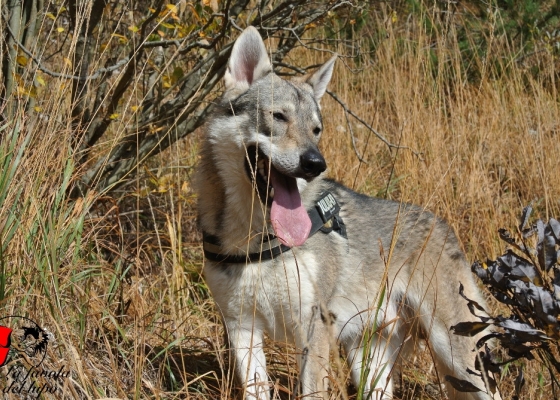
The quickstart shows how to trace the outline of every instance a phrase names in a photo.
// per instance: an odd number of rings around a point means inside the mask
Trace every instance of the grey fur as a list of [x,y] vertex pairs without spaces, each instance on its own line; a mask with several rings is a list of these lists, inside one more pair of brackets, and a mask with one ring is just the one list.
[[[236,255],[260,251],[262,231],[272,233],[268,207],[256,196],[255,183],[246,172],[247,149],[256,144],[277,170],[288,176],[296,177],[302,200],[307,209],[313,206],[322,192],[331,191],[341,205],[341,215],[347,227],[348,240],[333,232],[326,234],[320,232],[308,238],[305,244],[266,262],[226,265],[206,260],[204,275],[225,323],[237,376],[243,384],[246,398],[269,399],[270,390],[262,344],[265,331],[272,339],[292,341],[299,350],[301,395],[328,399],[329,349],[338,341],[342,344],[353,372],[352,377],[356,385],[365,384],[373,398],[390,398],[392,389],[391,372],[399,357],[406,356],[417,338],[426,338],[434,353],[440,377],[450,374],[462,379],[477,380],[465,371],[474,368],[474,339],[459,337],[449,332],[450,325],[473,319],[458,295],[460,281],[468,297],[483,302],[452,229],[432,214],[418,207],[364,196],[323,177],[311,178],[301,171],[300,156],[310,149],[317,150],[322,122],[318,103],[331,77],[334,59],[330,60],[313,75],[294,81],[286,81],[272,73],[264,44],[255,28],[248,28],[236,42],[226,78],[226,91],[215,115],[209,122],[197,174],[199,221],[202,230],[219,238],[223,253]],[[485,393],[456,394],[449,386],[450,397],[456,399],[490,399]],[[368,353],[370,373],[365,382],[360,382],[361,357]],[[364,336],[382,326],[374,336],[369,350],[363,352]],[[273,113],[282,113],[287,122],[278,119]],[[375,388],[370,384],[380,375]],[[378,299],[385,288],[385,298]]]

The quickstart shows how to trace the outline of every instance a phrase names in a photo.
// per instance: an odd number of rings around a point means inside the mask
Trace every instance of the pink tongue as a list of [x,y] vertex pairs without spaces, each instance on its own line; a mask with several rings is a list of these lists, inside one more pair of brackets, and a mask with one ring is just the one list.
[[305,242],[309,235],[312,224],[306,210],[303,206],[295,178],[288,177],[279,173],[273,168],[271,168],[270,175],[272,185],[274,189],[274,195],[270,215],[275,234],[280,241],[284,244],[291,247],[300,246]]

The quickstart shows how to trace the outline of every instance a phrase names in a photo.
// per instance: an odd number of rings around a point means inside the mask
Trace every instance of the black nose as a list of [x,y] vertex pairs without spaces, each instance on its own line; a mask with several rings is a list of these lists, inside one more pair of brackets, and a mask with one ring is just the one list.
[[324,171],[326,170],[326,164],[325,160],[319,151],[314,149],[308,150],[300,156],[300,166],[306,178],[312,178],[316,177]]

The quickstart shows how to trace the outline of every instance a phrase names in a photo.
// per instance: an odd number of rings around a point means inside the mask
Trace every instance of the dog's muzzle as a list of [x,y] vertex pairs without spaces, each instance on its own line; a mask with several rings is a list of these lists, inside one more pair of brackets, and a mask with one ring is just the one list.
[[[247,175],[250,180],[255,182],[256,189],[262,202],[270,206],[271,201],[274,197],[274,189],[270,183],[270,168],[273,168],[271,160],[259,149],[254,145],[247,148],[248,159],[246,160],[245,167]],[[297,172],[291,177],[296,178],[302,178],[309,181],[315,178],[325,171],[327,167],[325,159],[319,151],[315,147],[305,151],[300,157],[299,167]]]

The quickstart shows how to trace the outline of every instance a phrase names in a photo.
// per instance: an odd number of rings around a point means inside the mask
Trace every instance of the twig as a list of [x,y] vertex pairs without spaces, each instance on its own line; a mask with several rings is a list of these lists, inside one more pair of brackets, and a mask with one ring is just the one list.
[[[398,153],[398,147],[395,152],[395,157],[394,155],[389,176],[387,180],[387,184],[385,189],[384,198],[387,198],[390,186],[391,180],[392,180],[395,169]],[[401,128],[399,138],[399,145],[400,145],[402,138],[403,134],[404,124]]]
[[[203,31],[212,24],[216,17],[224,17],[224,14],[220,13],[213,13],[210,18],[205,25],[195,31],[186,37],[177,39],[160,40],[152,41],[145,41],[140,47],[147,48],[158,47],[160,46],[166,48],[173,45],[180,49],[183,43],[191,40],[196,37],[198,37],[199,33]],[[207,46],[206,42],[196,42],[195,45],[200,44],[201,46]],[[212,40],[215,41],[216,37]],[[182,48],[181,51],[185,51]],[[202,48],[208,48],[204,47]]]
[[321,66],[323,64],[317,64],[304,67],[298,67],[293,65],[278,61],[274,62],[274,65],[278,67],[283,67],[294,71],[300,74],[306,74],[308,70],[316,69],[317,68]]
[[229,19],[230,24],[237,30],[240,32],[243,32],[243,28],[242,28],[236,24],[234,19],[235,18],[231,17]]
[[542,52],[544,52],[547,50],[545,49],[540,49],[524,54],[514,59],[515,62],[518,63],[522,62],[527,58]]
[[[348,114],[348,108],[344,106],[343,107],[347,124],[348,127],[350,132],[352,144],[353,149],[359,161],[362,163],[368,164],[359,153],[357,148],[354,134],[351,122],[350,121]],[[332,97],[334,95],[330,93],[329,93]]]
[[[356,185],[359,174],[360,169],[362,164],[360,162],[357,167],[355,177],[354,175],[354,180],[352,186],[353,191],[356,187]],[[370,138],[371,138],[371,131],[369,131],[367,136],[363,151],[364,154],[366,154]],[[375,114],[372,118],[372,121],[374,117],[375,119]]]
[[398,149],[403,149],[411,151],[415,156],[419,157],[420,160],[422,160],[422,153],[416,151],[407,146],[396,145],[390,142],[382,135],[370,125],[348,108],[348,106],[341,100],[331,91],[327,90],[327,93],[337,102],[342,106],[345,111],[352,116],[357,120],[364,126],[373,133],[385,144],[391,149],[393,148]]

